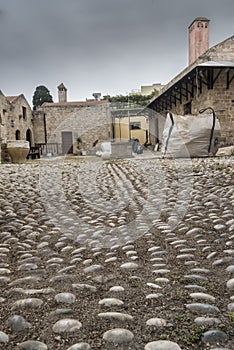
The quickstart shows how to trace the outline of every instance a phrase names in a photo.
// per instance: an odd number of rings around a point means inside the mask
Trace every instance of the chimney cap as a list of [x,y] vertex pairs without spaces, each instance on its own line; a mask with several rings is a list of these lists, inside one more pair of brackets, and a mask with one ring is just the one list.
[[210,22],[210,20],[208,18],[204,17],[197,17],[197,19],[196,17],[188,28],[190,28],[194,23],[195,22],[199,22],[197,21],[202,22]]

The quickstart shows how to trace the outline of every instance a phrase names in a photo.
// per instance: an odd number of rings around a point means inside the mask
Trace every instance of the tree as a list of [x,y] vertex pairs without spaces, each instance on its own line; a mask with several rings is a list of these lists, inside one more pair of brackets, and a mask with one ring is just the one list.
[[151,94],[147,95],[138,94],[126,95],[109,96],[109,95],[104,96],[104,99],[108,99],[110,103],[111,102],[116,103],[114,102],[123,103],[128,103],[135,104],[141,106],[145,106],[150,102],[152,98],[156,97],[158,95],[158,91],[154,90]]
[[33,96],[33,107],[34,111],[38,106],[40,106],[45,102],[53,102],[53,99],[51,95],[50,96],[50,92],[45,86],[41,85],[37,87],[36,88],[36,89]]

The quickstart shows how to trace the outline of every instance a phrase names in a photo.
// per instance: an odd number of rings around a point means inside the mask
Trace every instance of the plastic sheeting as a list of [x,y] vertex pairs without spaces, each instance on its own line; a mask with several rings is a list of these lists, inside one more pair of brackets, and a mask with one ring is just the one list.
[[215,113],[208,114],[190,115],[182,116],[169,113],[168,112],[164,128],[162,143],[162,153],[163,157],[185,158],[192,157],[201,157],[214,156],[218,150],[218,147],[221,134],[220,125],[218,120],[215,116]]
[[103,142],[101,145],[101,152],[106,152],[111,153],[111,142]]

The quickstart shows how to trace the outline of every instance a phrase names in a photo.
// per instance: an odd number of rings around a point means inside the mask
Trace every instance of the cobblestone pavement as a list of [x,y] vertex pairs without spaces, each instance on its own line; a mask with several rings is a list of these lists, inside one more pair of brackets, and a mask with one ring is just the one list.
[[233,247],[234,229],[233,205],[234,199],[233,156],[204,159],[193,159],[189,165],[184,161],[176,163],[172,160],[148,159],[135,159],[103,162],[99,159],[87,158],[56,159],[33,161],[23,164],[0,164],[0,345],[1,349],[22,349],[31,350],[62,349],[66,350],[111,349],[179,350],[192,349],[234,350],[234,251]]

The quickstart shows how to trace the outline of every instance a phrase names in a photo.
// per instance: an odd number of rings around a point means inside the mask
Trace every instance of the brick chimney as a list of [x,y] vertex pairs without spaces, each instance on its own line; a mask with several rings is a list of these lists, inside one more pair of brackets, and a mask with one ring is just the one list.
[[67,102],[67,89],[62,82],[58,87],[58,98],[59,102]]
[[192,23],[189,27],[189,65],[192,63],[200,56],[209,49],[209,22],[211,21],[204,17],[197,17]]

